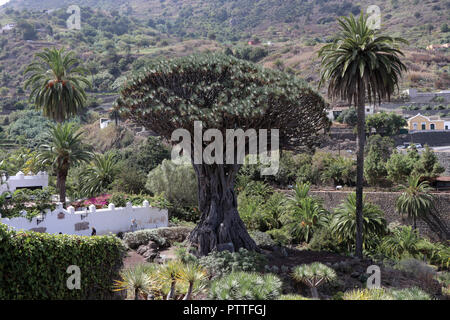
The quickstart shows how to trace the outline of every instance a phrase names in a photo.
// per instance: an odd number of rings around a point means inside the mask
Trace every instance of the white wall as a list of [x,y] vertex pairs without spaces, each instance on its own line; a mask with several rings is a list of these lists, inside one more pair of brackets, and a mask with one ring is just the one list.
[[[48,213],[43,217],[40,218],[44,220],[40,222],[37,216],[30,221],[24,217],[10,218],[0,218],[0,222],[5,224],[17,230],[30,230],[55,234],[59,233],[77,235],[91,235],[93,226],[96,230],[98,235],[130,231],[131,224],[131,220],[135,218],[137,225],[137,230],[164,227],[168,227],[168,210],[150,207],[148,201],[144,201],[142,206],[132,206],[129,202],[126,207],[116,208],[111,203],[108,209],[102,209],[96,210],[95,206],[91,205],[85,218],[85,212],[79,211],[75,212],[73,206],[63,210],[61,203],[54,211]],[[84,223],[86,229],[82,230],[76,230],[76,226],[81,223]]]

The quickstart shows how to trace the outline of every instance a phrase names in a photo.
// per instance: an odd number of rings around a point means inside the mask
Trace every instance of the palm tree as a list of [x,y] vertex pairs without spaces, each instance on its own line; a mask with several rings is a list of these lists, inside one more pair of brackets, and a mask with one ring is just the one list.
[[431,193],[432,189],[427,181],[420,182],[420,175],[414,175],[409,177],[408,178],[408,185],[402,185],[401,187],[403,191],[399,197],[396,202],[396,206],[397,210],[400,214],[407,214],[408,217],[413,219],[413,229],[416,230],[416,218],[425,216],[430,213],[433,209],[433,202],[434,198]]
[[25,83],[25,89],[31,86],[30,100],[34,100],[36,107],[42,110],[45,116],[58,122],[62,122],[71,117],[79,113],[84,107],[86,100],[86,94],[82,85],[91,86],[89,80],[84,76],[88,71],[80,65],[80,60],[74,57],[74,52],[65,53],[63,48],[59,50],[55,48],[51,49],[46,48],[34,56],[39,60],[30,64],[25,70],[25,74],[31,74]]
[[70,167],[83,162],[87,162],[91,159],[92,155],[86,148],[81,139],[82,132],[78,131],[77,127],[72,123],[65,123],[52,126],[48,131],[45,144],[41,145],[37,156],[43,165],[51,165],[56,172],[57,176],[57,187],[59,191],[60,202],[64,204],[66,197],[66,180]]
[[113,182],[116,175],[118,171],[118,162],[114,154],[109,152],[105,154],[95,154],[91,164],[84,173],[84,185],[83,189],[85,193],[92,196],[97,195],[109,187],[109,185]]
[[400,60],[399,55],[404,55],[397,47],[397,43],[408,43],[403,39],[379,35],[378,31],[370,28],[367,22],[368,17],[361,13],[359,19],[352,16],[338,19],[340,31],[333,42],[324,46],[319,52],[322,66],[321,77],[319,88],[328,80],[328,97],[333,98],[339,98],[355,105],[358,117],[357,124],[358,147],[357,156],[357,179],[356,188],[357,200],[356,231],[357,235],[356,244],[356,255],[362,259],[363,229],[362,213],[363,209],[363,190],[365,130],[365,101],[381,103],[381,99],[390,99],[398,85],[402,72],[406,71],[406,67]]
[[[355,219],[357,208],[356,193],[351,193],[347,198],[335,211],[331,225],[331,229],[333,233],[338,239],[341,242],[346,243],[349,249],[356,243],[356,219]],[[366,248],[377,236],[381,236],[386,233],[387,229],[386,221],[384,217],[384,212],[377,206],[369,202],[365,202],[365,197],[363,197],[363,231],[366,236],[363,243]]]

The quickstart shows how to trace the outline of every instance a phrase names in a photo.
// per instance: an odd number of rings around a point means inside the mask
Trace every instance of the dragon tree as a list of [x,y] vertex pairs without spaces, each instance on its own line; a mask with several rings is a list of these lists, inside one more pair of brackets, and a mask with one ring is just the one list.
[[[170,141],[173,133],[177,129],[185,129],[191,136],[195,136],[194,122],[202,124],[201,133],[213,128],[225,137],[229,129],[255,130],[260,138],[260,129],[266,129],[268,133],[278,129],[278,142],[280,149],[296,151],[314,147],[323,133],[329,130],[330,123],[326,114],[327,104],[320,95],[306,85],[304,81],[290,75],[278,71],[266,69],[246,61],[219,54],[203,54],[168,60],[156,61],[145,69],[143,73],[125,82],[116,106],[124,116],[136,123],[150,129]],[[195,146],[193,141],[190,156],[198,181],[198,199],[201,216],[199,223],[189,236],[189,241],[198,248],[200,255],[206,255],[220,245],[231,244],[233,249],[244,248],[257,251],[257,246],[248,233],[238,213],[235,180],[242,163],[236,157],[239,151],[233,152],[234,158],[221,161],[199,163],[195,161]],[[246,154],[250,154],[252,141],[244,137]],[[200,146],[204,151],[209,143],[201,140]],[[275,142],[271,139],[268,143],[270,151]]]

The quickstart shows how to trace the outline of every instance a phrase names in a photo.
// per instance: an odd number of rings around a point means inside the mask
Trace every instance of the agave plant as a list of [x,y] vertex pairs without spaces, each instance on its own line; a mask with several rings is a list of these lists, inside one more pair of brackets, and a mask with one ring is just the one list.
[[317,288],[321,285],[327,282],[330,282],[336,279],[336,274],[334,270],[323,264],[316,262],[308,265],[304,264],[296,267],[293,271],[292,276],[296,281],[301,282],[305,284],[310,288],[312,296],[317,299],[319,298]]
[[183,299],[184,300],[190,300],[195,286],[196,286],[197,290],[201,290],[204,286],[204,282],[208,277],[206,270],[197,264],[188,264],[181,267],[177,275],[177,279],[188,284],[188,290]]

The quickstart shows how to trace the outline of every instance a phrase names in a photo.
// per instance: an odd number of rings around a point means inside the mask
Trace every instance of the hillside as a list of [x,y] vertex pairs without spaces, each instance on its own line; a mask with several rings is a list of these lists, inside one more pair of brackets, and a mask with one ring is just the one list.
[[[303,77],[315,88],[318,78],[319,66],[316,52],[323,43],[331,40],[336,28],[336,17],[366,10],[369,4],[379,5],[381,12],[381,29],[391,35],[405,37],[411,44],[403,48],[406,54],[405,61],[410,70],[403,82],[403,87],[414,87],[424,90],[448,89],[450,85],[449,66],[449,49],[425,50],[431,44],[450,43],[450,33],[447,24],[450,8],[450,1],[413,1],[393,0],[389,1],[277,0],[108,0],[99,1],[87,0],[80,1],[82,30],[66,30],[66,21],[70,14],[65,12],[70,1],[52,0],[12,0],[0,9],[0,25],[15,23],[15,28],[0,35],[0,104],[4,114],[16,109],[16,102],[26,96],[22,89],[24,66],[31,61],[35,53],[45,47],[64,46],[76,51],[83,58],[91,72],[94,85],[93,105],[102,104],[102,94],[116,92],[124,78],[139,71],[149,59],[179,56],[201,51],[227,51],[238,57],[260,63],[269,68],[278,68]],[[251,39],[255,45],[247,44]],[[42,11],[51,8],[50,12]]]

